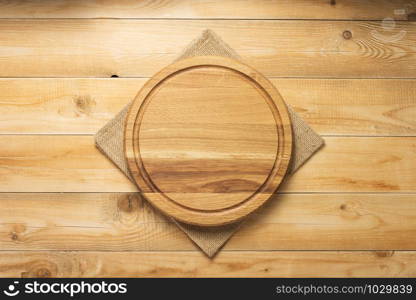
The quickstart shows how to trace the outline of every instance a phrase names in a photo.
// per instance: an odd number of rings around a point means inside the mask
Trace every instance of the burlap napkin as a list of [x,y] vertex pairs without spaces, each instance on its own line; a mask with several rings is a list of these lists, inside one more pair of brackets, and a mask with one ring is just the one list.
[[[96,146],[111,160],[116,164],[130,180],[134,182],[129,172],[126,160],[125,159],[123,146],[124,124],[130,103],[111,121],[110,121],[96,134],[95,138]],[[293,137],[293,149],[291,161],[288,174],[293,173],[324,144],[323,139],[317,134],[288,106],[290,118],[292,123]],[[177,221],[172,219],[188,236],[197,245],[210,257],[214,256],[218,251],[239,227],[243,221],[219,227],[201,227],[187,224]],[[212,31],[207,30],[202,33],[202,36],[192,42],[176,60],[180,60],[186,58],[194,56],[210,55],[217,56],[225,56],[242,61],[238,54],[224,42]]]

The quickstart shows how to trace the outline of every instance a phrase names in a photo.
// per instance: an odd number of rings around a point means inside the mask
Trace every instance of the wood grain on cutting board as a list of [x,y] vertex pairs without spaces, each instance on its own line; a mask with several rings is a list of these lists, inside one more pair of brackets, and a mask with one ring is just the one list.
[[221,226],[239,221],[263,205],[280,186],[288,169],[292,151],[292,132],[288,110],[280,94],[268,80],[254,69],[235,60],[224,57],[200,56],[181,60],[164,68],[148,81],[133,100],[126,117],[124,133],[124,149],[130,174],[145,198],[158,209],[177,220],[190,224],[202,226]]
[[[171,221],[155,211],[136,194],[130,193],[1,193],[0,198],[4,205],[0,213],[0,242],[3,250],[76,251],[197,251],[194,246],[182,232]],[[224,247],[225,251],[246,250],[254,251],[279,250],[373,250],[412,250],[416,248],[416,240],[402,238],[416,234],[416,213],[414,209],[414,196],[410,194],[394,194],[376,193],[366,194],[324,193],[302,194],[278,194],[263,208],[250,217],[244,225]]]
[[[0,248],[0,276],[185,276],[369,276],[416,276],[415,242],[408,237],[415,235],[416,197],[416,48],[415,1],[376,1],[377,5],[364,1],[265,1],[167,1],[159,2],[113,1],[16,1],[0,1]],[[270,78],[285,99],[326,141],[326,146],[292,177],[266,207],[252,216],[213,260],[207,259],[178,229],[132,194],[137,189],[94,147],[92,135],[130,101],[148,78],[175,58],[183,48],[206,28],[214,30],[240,54],[246,62]],[[389,31],[379,20],[393,16],[397,21]]]

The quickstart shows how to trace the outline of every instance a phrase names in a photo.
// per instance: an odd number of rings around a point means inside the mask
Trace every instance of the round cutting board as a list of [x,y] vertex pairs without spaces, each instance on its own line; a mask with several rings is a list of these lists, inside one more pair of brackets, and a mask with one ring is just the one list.
[[180,221],[191,224],[205,226],[218,226],[237,221],[254,211],[270,198],[281,182],[286,172],[291,154],[292,141],[290,120],[285,104],[277,91],[267,79],[249,66],[228,58],[209,56],[200,56],[179,61],[165,68],[148,81],[140,91],[131,106],[127,116],[124,140],[126,157],[131,174],[144,197],[164,213]]

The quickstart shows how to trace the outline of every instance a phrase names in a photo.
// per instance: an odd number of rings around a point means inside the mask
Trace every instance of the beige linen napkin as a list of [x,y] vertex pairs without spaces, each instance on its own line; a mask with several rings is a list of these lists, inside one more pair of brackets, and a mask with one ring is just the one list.
[[[96,145],[102,153],[103,153],[120,168],[129,179],[134,182],[129,172],[126,160],[125,159],[123,146],[124,124],[130,103],[112,120],[111,120],[96,134],[95,139]],[[291,119],[293,134],[293,146],[291,162],[289,167],[288,174],[293,173],[324,144],[323,139],[316,133],[288,106],[289,114]],[[171,218],[204,253],[212,258],[231,236],[236,232],[243,221],[218,227],[202,227],[183,223]],[[210,55],[217,56],[225,56],[241,61],[241,58],[224,42],[212,31],[206,29],[199,38],[192,42],[176,60],[180,60],[186,58],[194,56]]]

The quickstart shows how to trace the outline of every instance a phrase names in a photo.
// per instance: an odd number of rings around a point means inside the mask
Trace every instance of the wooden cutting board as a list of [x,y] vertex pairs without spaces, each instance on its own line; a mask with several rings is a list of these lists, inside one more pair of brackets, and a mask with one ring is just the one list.
[[261,206],[274,192],[282,181],[288,167],[291,154],[292,140],[290,120],[285,104],[277,91],[267,79],[250,67],[232,59],[220,57],[208,56],[185,59],[168,66],[148,81],[137,95],[128,113],[124,139],[125,153],[130,171],[135,181],[145,198],[164,213],[186,223],[204,226],[216,226],[234,222],[246,216]]

